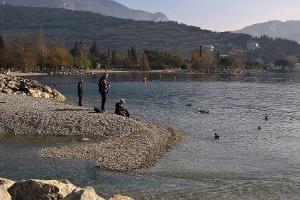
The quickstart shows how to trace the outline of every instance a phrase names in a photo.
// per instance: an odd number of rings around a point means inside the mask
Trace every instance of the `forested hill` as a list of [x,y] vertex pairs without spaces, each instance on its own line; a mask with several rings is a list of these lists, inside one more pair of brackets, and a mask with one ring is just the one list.
[[[100,49],[126,49],[133,44],[140,49],[146,48],[181,52],[187,54],[196,49],[199,49],[199,46],[212,45],[222,54],[227,54],[243,56],[248,55],[252,59],[260,58],[267,62],[289,56],[292,54],[300,58],[300,47],[297,43],[284,40],[277,41],[266,38],[254,38],[250,35],[225,32],[226,33],[218,33],[174,22],[160,22],[138,21],[114,18],[83,11],[72,11],[63,9],[41,8],[11,6],[8,5],[4,6],[0,6],[0,33],[6,38],[24,36],[32,36],[37,32],[42,22],[45,35],[48,40],[63,43],[69,48],[73,47],[74,43],[79,40],[84,40],[87,44],[97,40]],[[247,42],[259,42],[262,48],[250,53],[247,50]],[[276,58],[271,56],[276,54]],[[276,49],[276,53],[272,52]]]

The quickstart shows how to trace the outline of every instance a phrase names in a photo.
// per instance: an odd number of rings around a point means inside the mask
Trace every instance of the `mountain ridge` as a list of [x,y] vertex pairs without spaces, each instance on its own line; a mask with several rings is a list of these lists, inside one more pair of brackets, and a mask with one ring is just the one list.
[[300,44],[300,20],[291,20],[285,21],[275,20],[271,20],[273,21],[269,21],[255,24],[247,26],[244,28],[240,30],[236,31],[233,32],[238,33],[243,33],[258,37],[262,35],[265,35],[276,38],[282,38],[296,41]]
[[140,10],[131,9],[113,0],[83,0],[85,1],[79,0],[6,0],[6,3],[10,5],[22,6],[41,7],[58,8],[62,8],[71,10],[88,11],[114,17],[126,19],[130,19],[142,21],[156,21],[154,22],[163,21],[168,21],[166,15],[160,12],[152,13]]
[[[99,49],[103,50],[112,49],[120,51],[128,50],[129,46],[136,46],[137,49],[155,49],[161,51],[168,51],[175,52],[182,56],[190,55],[192,51],[199,51],[199,47],[207,48],[212,51],[217,51],[219,55],[226,56],[234,56],[246,60],[259,60],[268,63],[278,59],[284,59],[290,56],[295,56],[300,59],[300,45],[296,42],[280,39],[271,39],[267,37],[263,37],[259,38],[244,34],[225,32],[215,32],[208,30],[201,29],[200,27],[191,26],[170,21],[166,22],[138,21],[105,16],[100,14],[84,11],[72,11],[64,9],[52,8],[41,8],[18,6],[0,5],[0,35],[3,35],[5,40],[11,41],[11,39],[26,38],[36,35],[42,23],[45,37],[48,41],[64,44],[69,49],[73,48],[75,43],[82,40],[88,45],[97,42]],[[254,50],[248,48],[249,43],[258,43],[260,47]]]

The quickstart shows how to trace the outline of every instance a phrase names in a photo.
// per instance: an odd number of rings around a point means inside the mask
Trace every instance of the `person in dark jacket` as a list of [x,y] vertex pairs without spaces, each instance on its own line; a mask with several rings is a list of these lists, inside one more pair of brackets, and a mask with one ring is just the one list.
[[116,103],[115,108],[115,114],[126,117],[130,117],[130,115],[128,109],[126,108],[126,104],[124,99],[121,99],[120,102]]
[[77,89],[79,100],[79,106],[84,106],[82,105],[83,93],[83,81],[81,78],[77,85]]
[[26,95],[30,95],[31,93],[26,83],[27,82],[22,81],[20,82],[19,91],[22,91],[26,93]]
[[108,75],[106,72],[100,79],[98,84],[99,90],[99,92],[101,95],[102,100],[101,105],[101,111],[102,113],[105,112],[105,105],[107,98],[107,94],[109,90],[110,84],[107,80],[108,79]]

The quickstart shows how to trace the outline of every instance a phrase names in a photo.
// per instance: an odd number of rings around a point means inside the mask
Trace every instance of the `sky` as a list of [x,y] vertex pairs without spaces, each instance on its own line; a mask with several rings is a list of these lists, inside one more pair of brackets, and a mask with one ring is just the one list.
[[177,21],[186,24],[198,26],[202,28],[217,31],[229,31],[238,30],[246,26],[272,20],[280,20],[284,21],[289,20],[300,20],[300,0],[115,0],[131,8],[155,12],[159,11],[164,13],[168,16],[169,20]]

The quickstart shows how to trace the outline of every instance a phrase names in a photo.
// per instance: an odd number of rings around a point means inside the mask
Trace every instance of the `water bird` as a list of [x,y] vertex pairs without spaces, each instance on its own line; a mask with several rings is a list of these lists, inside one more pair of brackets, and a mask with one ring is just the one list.
[[185,105],[188,107],[192,107],[192,103],[189,103]]
[[265,121],[268,121],[268,116],[265,116]]
[[208,114],[211,113],[207,110],[203,110],[199,109],[199,112],[202,114]]
[[220,137],[216,132],[215,134],[215,138],[217,141]]

